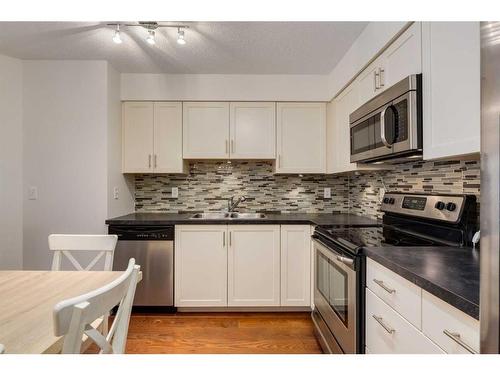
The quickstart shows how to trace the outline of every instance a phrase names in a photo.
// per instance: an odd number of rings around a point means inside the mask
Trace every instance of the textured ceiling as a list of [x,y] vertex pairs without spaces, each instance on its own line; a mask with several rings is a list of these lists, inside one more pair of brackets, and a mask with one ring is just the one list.
[[181,46],[176,43],[177,30],[172,28],[159,29],[156,34],[157,45],[151,46],[144,41],[147,33],[142,27],[122,28],[123,43],[119,45],[112,42],[113,28],[103,23],[61,22],[0,22],[0,53],[23,59],[69,59],[84,60],[105,59],[121,72],[125,73],[262,74],[327,74],[332,70],[367,24],[366,22],[186,22],[190,27],[186,32],[187,45]]

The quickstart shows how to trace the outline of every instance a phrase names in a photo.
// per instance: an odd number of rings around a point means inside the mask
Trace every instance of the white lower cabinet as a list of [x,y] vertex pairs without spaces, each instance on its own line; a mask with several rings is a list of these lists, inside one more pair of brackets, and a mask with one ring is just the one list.
[[369,352],[375,354],[440,354],[444,353],[442,350],[421,332],[373,293],[368,289],[366,289],[366,346]]
[[465,354],[478,353],[480,344],[479,325],[479,321],[475,319],[427,292],[423,290],[422,311],[422,329],[425,335],[429,337],[448,353],[453,354]]
[[227,305],[227,225],[182,225],[175,227],[175,306],[180,307],[214,307]]
[[228,306],[280,306],[280,225],[228,225],[229,239],[228,266]]
[[281,306],[310,306],[311,302],[311,226],[307,225],[281,225]]

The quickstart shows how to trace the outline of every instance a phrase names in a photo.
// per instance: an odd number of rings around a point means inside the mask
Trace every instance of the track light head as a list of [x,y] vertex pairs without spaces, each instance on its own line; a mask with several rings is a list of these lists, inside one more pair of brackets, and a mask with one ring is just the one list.
[[122,42],[120,31],[120,25],[118,24],[116,28],[116,30],[112,38],[113,42],[117,44],[121,44]]
[[177,43],[181,45],[185,45],[186,43],[185,37],[185,33],[183,29],[184,28],[179,27],[178,30],[178,32]]
[[146,38],[147,43],[151,45],[155,45],[155,31],[153,30],[148,30],[148,36]]

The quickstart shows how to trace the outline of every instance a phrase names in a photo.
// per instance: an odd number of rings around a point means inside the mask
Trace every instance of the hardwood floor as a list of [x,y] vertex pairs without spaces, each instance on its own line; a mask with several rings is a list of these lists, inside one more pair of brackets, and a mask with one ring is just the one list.
[[244,354],[256,353],[261,354],[319,354],[321,350],[314,336],[313,325],[309,313],[179,313],[175,314],[133,314],[130,322],[126,353],[173,353]]

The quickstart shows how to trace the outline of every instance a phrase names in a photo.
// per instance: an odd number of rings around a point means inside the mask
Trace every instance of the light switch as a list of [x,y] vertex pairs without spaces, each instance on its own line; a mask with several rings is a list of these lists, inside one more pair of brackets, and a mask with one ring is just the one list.
[[28,195],[28,199],[31,200],[37,200],[38,198],[38,190],[36,186],[30,186],[29,188]]
[[118,187],[114,187],[113,192],[113,197],[115,200],[119,199],[119,189]]
[[172,189],[171,194],[172,198],[178,198],[178,196],[179,192],[178,187],[172,187]]
[[331,188],[327,187],[328,188],[324,188],[324,198],[326,199],[331,198]]

